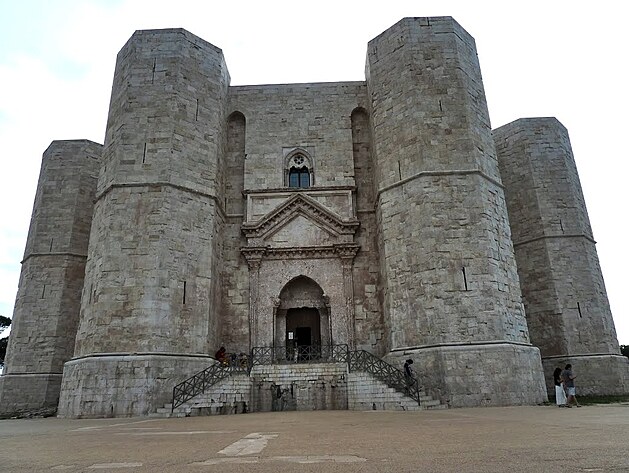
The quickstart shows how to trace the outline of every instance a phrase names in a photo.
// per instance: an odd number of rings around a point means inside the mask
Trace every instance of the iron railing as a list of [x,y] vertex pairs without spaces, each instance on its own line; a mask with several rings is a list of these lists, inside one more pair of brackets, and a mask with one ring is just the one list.
[[341,345],[323,345],[301,346],[284,346],[262,347],[255,347],[252,349],[251,362],[251,366],[261,365],[303,363],[346,363],[348,358],[348,346],[343,344]]
[[288,347],[284,346],[262,347],[254,347],[249,357],[244,354],[229,357],[222,363],[218,362],[178,384],[173,389],[172,410],[205,391],[221,380],[235,373],[248,373],[254,365],[263,365],[300,363],[347,363],[350,372],[355,371],[363,371],[367,372],[397,391],[415,400],[420,404],[420,388],[417,379],[408,377],[400,370],[374,355],[364,350],[350,351],[347,345],[302,346]]
[[420,395],[420,388],[417,378],[407,377],[404,372],[393,366],[369,352],[362,350],[349,351],[348,358],[349,371],[366,371],[395,390],[404,394],[410,397],[421,404]]
[[228,357],[224,362],[218,362],[199,372],[182,382],[178,384],[173,388],[172,411],[177,407],[200,394],[204,393],[207,389],[223,379],[235,373],[246,373],[250,370],[249,359],[246,355],[241,354],[236,357]]

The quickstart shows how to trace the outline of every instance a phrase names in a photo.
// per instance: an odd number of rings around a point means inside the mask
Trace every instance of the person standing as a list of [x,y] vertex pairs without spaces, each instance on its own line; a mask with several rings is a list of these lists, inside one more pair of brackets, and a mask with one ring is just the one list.
[[559,366],[555,370],[553,375],[554,379],[555,391],[556,399],[556,403],[558,407],[567,407],[567,401],[563,383],[561,378],[562,370]]
[[227,364],[227,355],[226,350],[224,346],[221,346],[217,352],[215,354],[215,359],[220,362],[219,363],[223,364]]
[[576,390],[574,382],[576,376],[572,370],[572,364],[567,364],[561,374],[561,378],[564,384],[566,390],[567,398],[567,402],[566,406],[570,408],[573,403],[578,407],[582,407],[578,403],[576,396]]
[[413,364],[413,360],[411,359],[407,359],[404,364],[404,372],[406,383],[407,390],[409,391],[411,390],[411,386],[415,383],[415,378],[411,365]]

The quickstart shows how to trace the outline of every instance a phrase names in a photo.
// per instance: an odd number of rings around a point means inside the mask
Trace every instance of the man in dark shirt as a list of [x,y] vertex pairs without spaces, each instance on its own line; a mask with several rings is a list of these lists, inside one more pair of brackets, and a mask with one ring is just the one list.
[[572,370],[572,364],[567,364],[561,374],[561,378],[564,383],[567,395],[567,407],[571,407],[572,403],[576,405],[576,407],[581,407],[578,403],[576,397],[576,391],[574,381],[576,377]]
[[413,364],[413,360],[411,359],[407,359],[404,364],[404,370],[405,378],[407,386],[407,390],[411,391],[410,390],[415,381],[415,379],[411,365]]

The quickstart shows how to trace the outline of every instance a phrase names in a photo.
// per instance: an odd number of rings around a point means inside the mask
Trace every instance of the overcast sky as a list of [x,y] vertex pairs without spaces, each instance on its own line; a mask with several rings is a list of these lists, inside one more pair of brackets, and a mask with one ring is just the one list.
[[623,282],[629,263],[625,246],[627,236],[621,232],[626,212],[627,152],[624,146],[629,106],[626,69],[627,45],[625,18],[621,1],[576,2],[555,0],[519,2],[424,0],[406,1],[272,1],[58,0],[54,1],[0,0],[0,142],[2,153],[0,164],[0,314],[11,317],[42,155],[53,139],[88,139],[103,143],[116,54],[136,29],[182,27],[224,50],[233,85],[276,83],[364,80],[364,66],[367,42],[405,16],[453,16],[476,40],[493,128],[523,117],[554,116],[567,127],[578,167],[620,343],[629,344],[629,298],[623,296]]

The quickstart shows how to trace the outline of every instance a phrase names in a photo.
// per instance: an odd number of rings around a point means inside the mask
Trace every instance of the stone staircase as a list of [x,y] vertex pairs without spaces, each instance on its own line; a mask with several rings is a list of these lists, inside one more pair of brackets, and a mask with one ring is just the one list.
[[149,414],[149,417],[167,418],[168,417],[181,417],[211,415],[238,414],[248,412],[250,403],[252,385],[251,378],[245,373],[238,373],[220,381],[205,392],[179,406],[173,410],[171,403],[165,404],[163,408],[158,408],[156,412]]
[[364,373],[357,372],[353,373],[349,373],[348,386],[348,410],[397,410],[410,411],[430,409],[444,409],[448,406],[443,404],[429,396],[424,392],[420,390],[420,404],[382,382],[376,379],[370,373]]
[[385,410],[406,411],[428,409],[442,409],[448,407],[420,391],[420,405],[413,399],[390,387],[367,372],[350,372],[347,363],[308,363],[310,364],[264,365],[254,366],[249,374],[239,372],[219,381],[204,392],[187,401],[173,410],[171,404],[167,404],[149,417],[179,417],[293,410]]

